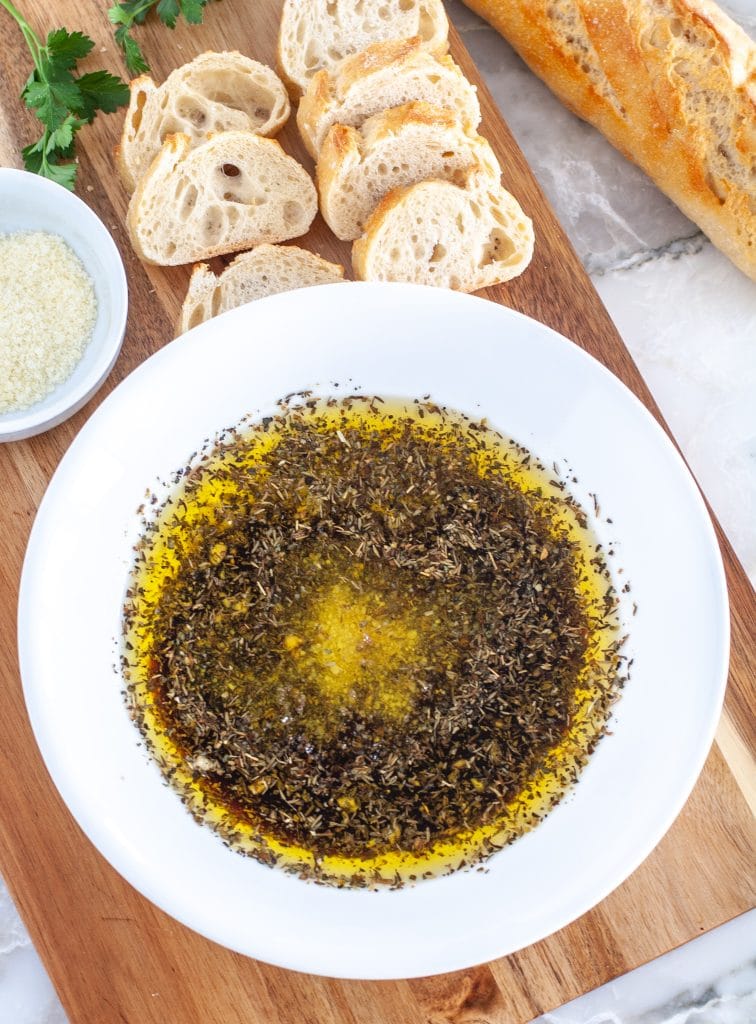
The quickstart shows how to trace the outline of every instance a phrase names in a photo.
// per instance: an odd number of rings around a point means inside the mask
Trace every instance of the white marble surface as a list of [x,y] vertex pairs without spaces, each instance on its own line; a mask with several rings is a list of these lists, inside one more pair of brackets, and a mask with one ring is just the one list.
[[65,1024],[66,1017],[43,967],[11,900],[0,879],[0,1024]]
[[532,1024],[750,1024],[756,1021],[756,911],[752,911],[656,960],[536,1020]]
[[[756,286],[739,273],[655,187],[593,130],[568,113],[518,59],[504,41],[456,0],[447,6],[503,112],[641,370],[694,471],[753,581],[756,577]],[[551,1024],[743,1024],[756,1021],[756,915],[749,915],[539,1020]],[[64,1024],[66,1017],[18,916],[0,880],[0,1024]],[[756,27],[756,0],[731,0],[723,5],[752,32]]]

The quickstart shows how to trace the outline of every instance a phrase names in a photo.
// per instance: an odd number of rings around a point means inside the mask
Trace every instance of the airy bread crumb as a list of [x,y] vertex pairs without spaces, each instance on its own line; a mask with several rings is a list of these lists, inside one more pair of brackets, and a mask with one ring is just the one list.
[[205,262],[195,266],[181,313],[177,333],[182,333],[217,315],[251,301],[282,292],[316,285],[343,281],[343,267],[329,262],[315,254],[295,246],[261,244],[253,250],[239,254],[217,277]]
[[335,235],[342,240],[354,240],[363,233],[366,221],[381,200],[393,189],[429,179],[462,180],[470,169],[480,163],[488,168],[492,177],[500,178],[500,168],[488,142],[479,136],[463,130],[454,111],[421,102],[412,102],[374,115],[358,129],[341,124],[333,125],[326,136],[317,165],[317,177],[322,215]]
[[367,221],[364,235],[353,244],[352,260],[355,278],[368,281],[401,281],[470,292],[510,280],[523,272],[532,258],[534,239],[532,223],[515,200],[484,167],[470,172],[462,185],[442,180],[429,180],[394,190],[385,197]]
[[192,149],[191,139],[184,134],[170,135],[131,199],[127,216],[127,226],[133,247],[142,261],[163,265],[180,265],[246,249],[264,242],[275,243],[306,234],[317,212],[317,192],[306,170],[275,141],[247,131],[220,132]]
[[129,192],[133,191],[159,152],[168,135],[180,132],[188,136],[193,146],[200,145],[210,134],[232,130],[247,130],[266,137],[274,137],[289,117],[290,105],[284,86],[272,69],[237,52],[206,52],[174,70],[162,84],[158,85],[146,74],[130,82],[131,97],[120,143],[116,150],[116,161],[122,181]]
[[384,0],[379,4],[363,4],[348,0],[285,0],[281,17],[278,47],[279,70],[294,98],[303,93],[316,73],[323,68],[331,69],[343,59],[376,42],[419,36],[425,49],[439,56],[448,51],[448,20],[441,0]]
[[336,65],[332,72],[324,69],[314,76],[301,100],[297,113],[297,124],[305,146],[312,157],[318,159],[322,145],[331,126],[337,124],[359,127],[369,118],[390,108],[414,101],[421,101],[454,111],[463,129],[472,133],[480,123],[481,114],[476,87],[471,84],[449,56],[435,57],[424,48],[420,36],[406,39],[373,44]]

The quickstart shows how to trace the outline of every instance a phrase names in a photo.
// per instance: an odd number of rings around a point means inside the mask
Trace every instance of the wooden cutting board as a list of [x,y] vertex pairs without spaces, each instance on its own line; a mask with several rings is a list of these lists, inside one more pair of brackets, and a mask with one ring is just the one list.
[[[17,588],[28,532],[49,478],[76,433],[106,393],[146,357],[170,340],[189,274],[188,268],[165,270],[143,267],[132,253],[123,227],[127,198],[114,173],[111,156],[123,114],[103,117],[81,133],[79,193],[110,226],[126,263],[131,297],[129,325],[122,353],[107,384],[79,415],[46,435],[0,447],[0,779],[0,868],[74,1024],[453,1024],[520,1024],[750,908],[754,896],[752,819],[746,802],[752,743],[756,604],[746,576],[720,533],[733,610],[733,658],[725,715],[706,767],[686,807],[662,843],[630,879],[591,912],[552,937],[506,959],[455,974],[421,980],[378,983],[335,981],[286,972],[226,951],[171,920],[130,888],[96,852],[66,811],[43,766],[26,717],[17,666],[15,624]],[[453,54],[479,88],[485,117],[483,126],[505,169],[505,182],[535,221],[537,244],[533,265],[517,282],[489,291],[489,298],[525,312],[563,332],[605,363],[658,415],[644,383],[457,36],[452,34]],[[204,26],[170,32],[156,24],[139,31],[158,78],[205,49],[239,49],[260,60],[272,63],[280,0],[229,0],[208,7]],[[33,137],[37,125],[17,99],[31,63],[14,24],[0,9],[0,165],[20,166],[19,149]],[[25,14],[41,35],[59,25],[86,30],[97,42],[91,64],[124,71],[105,15],[106,0],[20,0]],[[348,252],[318,220],[304,244],[348,266]],[[311,166],[291,124],[280,137],[284,147]]]

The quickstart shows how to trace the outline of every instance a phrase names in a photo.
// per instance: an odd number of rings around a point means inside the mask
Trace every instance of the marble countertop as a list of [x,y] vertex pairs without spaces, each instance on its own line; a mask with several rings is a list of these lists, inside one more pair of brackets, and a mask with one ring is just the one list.
[[[756,286],[735,269],[642,173],[617,153],[599,134],[565,110],[500,37],[457,0],[447,0],[448,10],[608,309],[753,583],[756,579]],[[756,912],[751,913],[538,1020],[542,1024],[744,1024],[756,1020]],[[0,1024],[65,1024],[66,1017],[9,896],[0,879]],[[756,30],[755,0],[731,0],[721,5],[752,33]]]

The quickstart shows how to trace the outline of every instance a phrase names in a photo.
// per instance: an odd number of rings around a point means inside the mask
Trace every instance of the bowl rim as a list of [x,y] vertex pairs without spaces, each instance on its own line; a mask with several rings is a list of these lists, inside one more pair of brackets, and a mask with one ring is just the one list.
[[[112,235],[102,220],[89,205],[77,195],[57,183],[34,173],[16,168],[0,168],[0,192],[6,182],[15,182],[27,189],[35,189],[50,196],[60,208],[70,207],[72,219],[85,226],[94,248],[108,257],[113,266],[108,275],[112,281],[116,315],[114,327],[105,336],[91,368],[75,387],[68,387],[70,377],[59,385],[49,394],[29,408],[3,414],[0,418],[0,443],[24,439],[55,427],[76,413],[96,392],[108,376],[120,352],[124,340],[129,304],[127,279],[123,260]],[[60,223],[46,229],[68,241],[65,231]],[[76,251],[89,276],[95,281],[95,274]]]
[[[659,441],[673,457],[686,482],[685,487],[707,535],[713,573],[712,586],[719,604],[719,617],[712,627],[717,653],[717,672],[712,674],[709,698],[710,717],[698,734],[695,757],[688,756],[684,783],[678,784],[674,800],[670,801],[655,827],[645,829],[645,841],[636,843],[632,857],[628,857],[605,884],[586,894],[575,894],[549,930],[513,947],[501,948],[493,956],[506,956],[561,929],[598,904],[633,873],[664,837],[684,806],[708,757],[724,697],[729,659],[729,607],[724,569],[712,522],[700,491],[676,446],[657,419],[623,381],[589,353],[557,331],[525,315],[497,303],[487,303],[499,311],[493,315],[524,321],[572,350],[574,356],[591,364],[604,377],[620,387],[639,413],[651,423]],[[68,778],[65,789],[60,789],[67,806],[91,841],[125,879],[165,912],[206,937],[244,955],[256,957],[278,966],[323,976],[369,980],[407,978],[470,968],[481,962],[480,956],[459,957],[402,973],[376,967],[371,970],[344,964],[337,972],[323,965],[329,958],[321,953],[317,964],[295,955],[280,956],[268,950],[252,951],[225,938],[223,925],[204,927],[179,911],[157,886],[154,877],[136,872],[119,853],[87,808],[81,794],[67,791]],[[41,696],[30,683],[24,668],[32,669],[29,645],[29,623],[33,615],[32,577],[40,574],[30,558],[24,562],[19,601],[19,649],[25,699],[37,742],[54,781],[61,771],[53,752],[45,749],[49,728]],[[194,329],[150,357],[157,362],[168,361],[185,345],[190,348],[202,334],[218,330],[219,322],[241,321],[251,313],[242,306]],[[368,290],[381,293],[385,304],[387,289],[439,294],[438,290],[412,285],[383,285],[350,283],[349,287],[363,290],[363,306],[368,304]],[[134,393],[148,360],[129,375],[121,394]],[[277,304],[282,314],[288,297],[279,294],[253,303]],[[449,302],[487,302],[480,298],[450,293]],[[61,485],[65,470],[65,459],[51,481],[51,491]],[[89,420],[74,444],[85,441],[96,426]],[[33,526],[32,537],[43,533],[41,519]],[[333,290],[334,285],[326,285],[303,292]]]

